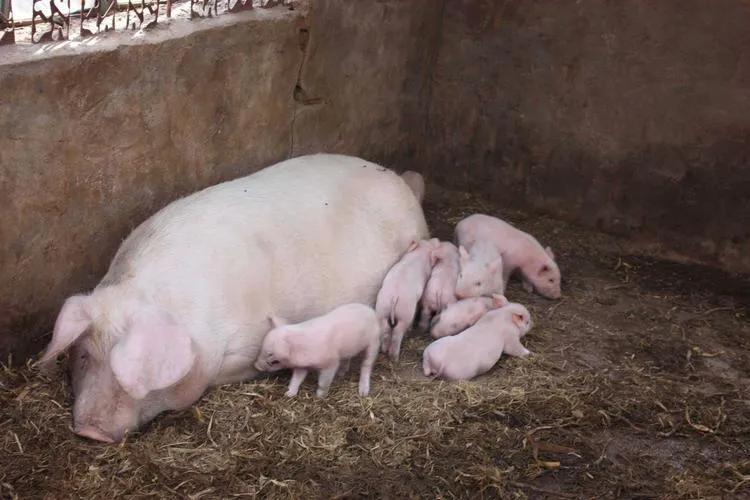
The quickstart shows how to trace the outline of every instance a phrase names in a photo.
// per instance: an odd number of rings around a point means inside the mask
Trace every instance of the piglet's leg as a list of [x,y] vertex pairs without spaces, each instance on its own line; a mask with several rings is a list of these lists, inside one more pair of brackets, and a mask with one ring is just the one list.
[[522,277],[522,285],[524,290],[529,293],[533,293],[534,289],[533,284],[528,280],[524,277],[523,279]]
[[342,376],[347,375],[351,367],[351,358],[342,361],[341,367],[338,372],[339,376]]
[[308,372],[308,369],[299,368],[295,368],[293,372],[289,386],[288,391],[284,394],[289,397],[293,397],[297,395],[299,388],[301,384],[304,380]]
[[423,303],[420,314],[419,327],[421,330],[426,332],[429,331],[430,321],[433,315],[433,311],[425,305]]
[[324,369],[319,372],[318,381],[318,388],[316,393],[318,397],[322,398],[326,396],[329,390],[331,384],[334,378],[339,366],[339,361],[332,365]]
[[514,337],[508,340],[507,340],[502,351],[512,356],[525,357],[532,353],[522,345],[518,337]]
[[389,347],[388,352],[389,357],[395,362],[399,362],[399,357],[401,345],[404,336],[409,326],[408,322],[401,320],[393,329]]
[[371,373],[378,354],[378,343],[376,338],[376,341],[371,343],[367,349],[363,359],[360,372],[359,391],[359,396],[365,396],[369,395]]
[[380,323],[381,325],[381,352],[386,353],[388,346],[390,343],[391,334],[392,332],[387,319],[381,319]]

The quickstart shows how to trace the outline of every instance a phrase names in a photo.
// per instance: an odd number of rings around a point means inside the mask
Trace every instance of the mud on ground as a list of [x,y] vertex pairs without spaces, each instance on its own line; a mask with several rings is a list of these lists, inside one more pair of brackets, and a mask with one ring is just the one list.
[[474,211],[501,215],[555,248],[564,276],[564,300],[553,302],[525,293],[517,281],[510,286],[507,296],[530,307],[536,326],[524,339],[535,355],[529,359],[503,358],[489,374],[467,383],[430,382],[419,371],[421,351],[428,342],[426,335],[414,331],[405,344],[401,365],[395,368],[381,358],[374,373],[372,398],[356,396],[357,369],[335,381],[329,398],[321,401],[314,398],[312,376],[294,401],[284,397],[287,376],[214,389],[191,410],[166,414],[118,446],[97,445],[70,433],[72,399],[65,380],[47,380],[26,367],[7,367],[0,371],[0,497],[36,498],[138,496],[213,498],[260,495],[271,498],[357,497],[660,498],[750,497],[750,286],[748,280],[705,268],[667,263],[627,254],[625,242],[549,219],[503,210],[491,200],[433,189],[424,208],[435,236],[449,238],[454,223]]

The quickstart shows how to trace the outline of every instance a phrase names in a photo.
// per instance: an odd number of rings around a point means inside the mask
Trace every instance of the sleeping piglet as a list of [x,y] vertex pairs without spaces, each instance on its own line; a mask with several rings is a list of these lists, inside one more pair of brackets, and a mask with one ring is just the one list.
[[529,311],[522,305],[517,303],[511,303],[503,307],[488,312],[473,326],[458,335],[441,338],[430,344],[423,353],[423,371],[426,376],[442,377],[451,380],[469,380],[490,370],[504,353],[514,356],[526,356],[531,353],[521,345],[520,339],[531,329],[531,320]]
[[283,368],[294,368],[286,396],[296,396],[300,386],[310,369],[319,371],[317,397],[325,397],[342,360],[348,360],[365,351],[360,371],[359,394],[366,397],[369,393],[371,372],[378,353],[380,337],[380,328],[375,312],[371,307],[361,304],[348,304],[339,307],[324,315],[298,324],[287,324],[284,320],[273,316],[269,318],[274,328],[265,336],[255,368],[261,371],[276,371]]
[[468,249],[471,254],[475,253],[475,247],[480,247],[484,253],[491,247],[503,256],[503,279],[505,284],[512,273],[518,270],[522,278],[524,287],[528,292],[535,291],[546,298],[557,299],[561,298],[561,274],[551,247],[544,247],[532,236],[497,218],[481,214],[474,214],[460,221],[456,226],[455,232],[458,243]]
[[507,305],[508,301],[504,295],[495,294],[491,297],[476,297],[460,300],[450,305],[434,318],[432,324],[430,331],[432,337],[437,339],[443,337],[457,334],[473,325],[486,313],[491,310]]
[[417,306],[421,297],[435,261],[435,251],[439,243],[437,238],[412,243],[406,253],[387,273],[377,296],[375,309],[381,325],[382,339],[381,347],[383,352],[387,352],[392,361],[398,361],[401,344],[404,335],[411,326],[415,316]]
[[421,302],[422,306],[421,316],[422,328],[426,330],[433,315],[438,313],[451,304],[456,303],[455,289],[460,266],[459,261],[459,253],[457,248],[452,242],[441,242],[435,251],[436,263],[427,282]]

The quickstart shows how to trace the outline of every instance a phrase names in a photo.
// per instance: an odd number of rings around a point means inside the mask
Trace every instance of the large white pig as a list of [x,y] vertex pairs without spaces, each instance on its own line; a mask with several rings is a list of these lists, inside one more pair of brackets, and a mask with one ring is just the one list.
[[57,318],[52,339],[40,362],[43,368],[50,366],[58,355],[70,348],[76,434],[111,443],[165,410],[185,408],[197,400],[208,387],[248,379],[258,374],[253,365],[269,325],[266,317],[273,312],[297,323],[353,301],[372,305],[385,274],[412,242],[429,236],[418,199],[398,174],[356,157],[319,154],[290,159],[243,178],[219,184],[172,203],[136,228],[121,246],[101,283],[89,294],[69,297]]

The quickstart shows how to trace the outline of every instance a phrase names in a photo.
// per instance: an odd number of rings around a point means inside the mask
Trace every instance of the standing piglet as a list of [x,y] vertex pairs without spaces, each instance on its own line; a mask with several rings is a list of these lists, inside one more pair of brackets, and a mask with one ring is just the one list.
[[381,325],[382,339],[382,351],[387,352],[392,361],[398,361],[401,343],[404,335],[411,326],[415,315],[417,306],[421,297],[435,261],[435,252],[440,241],[434,238],[412,243],[407,252],[388,272],[377,296],[375,309]]
[[434,253],[436,260],[422,297],[421,327],[426,330],[432,317],[457,300],[455,294],[456,284],[460,268],[458,248],[450,242],[440,242]]
[[546,298],[559,299],[561,295],[560,285],[561,274],[553,253],[550,247],[543,248],[534,237],[497,218],[481,214],[474,214],[464,219],[457,224],[455,232],[458,243],[473,252],[473,248],[477,246],[484,248],[490,246],[503,255],[503,277],[505,284],[512,273],[518,270],[522,276],[524,287],[529,293],[533,290]]
[[450,305],[434,318],[432,324],[430,331],[432,337],[437,339],[443,337],[457,334],[473,325],[486,313],[491,310],[507,305],[508,301],[504,295],[495,294],[491,297],[474,297],[461,300]]
[[283,368],[294,368],[293,373],[286,396],[296,396],[300,386],[310,369],[319,371],[317,397],[325,397],[342,360],[347,361],[361,353],[365,352],[361,367],[359,386],[359,394],[366,397],[369,393],[371,372],[378,353],[380,337],[380,328],[375,312],[371,307],[361,304],[348,304],[339,307],[325,315],[297,324],[287,324],[284,320],[271,316],[270,318],[273,328],[264,339],[259,356],[254,367],[261,371],[276,371]]
[[526,356],[531,353],[521,345],[520,339],[531,329],[531,321],[529,311],[521,304],[511,303],[503,307],[488,312],[472,327],[457,335],[445,337],[435,341],[426,348],[423,354],[423,369],[425,376],[435,376],[453,380],[469,380],[490,370],[504,353],[514,356]]

